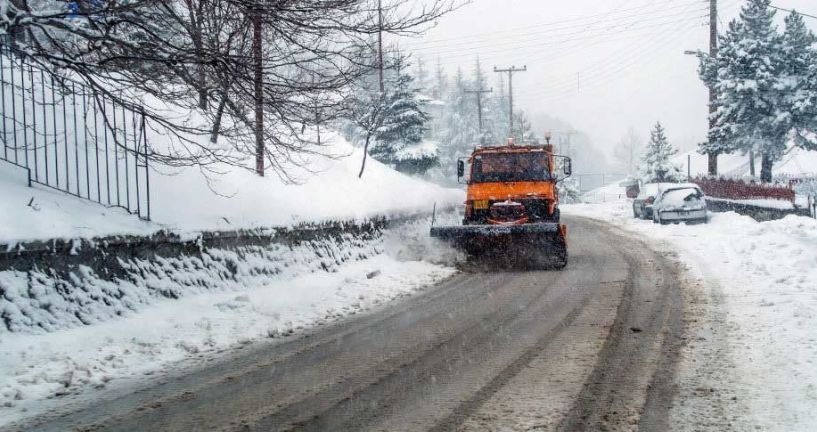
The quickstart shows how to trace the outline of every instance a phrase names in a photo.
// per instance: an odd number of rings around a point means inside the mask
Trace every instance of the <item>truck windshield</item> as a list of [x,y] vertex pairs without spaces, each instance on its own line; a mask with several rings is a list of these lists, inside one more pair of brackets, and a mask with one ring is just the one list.
[[472,182],[500,182],[550,180],[547,154],[543,152],[535,153],[503,153],[478,155],[473,159]]

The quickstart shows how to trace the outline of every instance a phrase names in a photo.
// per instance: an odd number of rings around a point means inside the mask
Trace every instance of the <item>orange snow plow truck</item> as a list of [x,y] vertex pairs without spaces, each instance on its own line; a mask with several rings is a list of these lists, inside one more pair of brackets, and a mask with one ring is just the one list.
[[505,146],[476,147],[470,157],[458,161],[457,171],[460,182],[464,180],[467,185],[467,197],[462,225],[452,226],[434,226],[432,221],[431,236],[452,243],[456,247],[464,250],[470,258],[479,257],[488,257],[512,264],[548,268],[564,268],[567,264],[566,226],[560,223],[559,201],[557,184],[571,175],[571,161],[568,157],[556,155],[550,142],[550,135],[546,135],[547,145],[529,144],[515,145],[511,138]]

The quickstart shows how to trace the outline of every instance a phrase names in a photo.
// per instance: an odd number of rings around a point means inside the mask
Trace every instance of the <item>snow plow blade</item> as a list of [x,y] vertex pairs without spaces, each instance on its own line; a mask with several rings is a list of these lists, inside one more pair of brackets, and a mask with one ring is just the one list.
[[529,267],[562,268],[567,265],[566,226],[556,223],[532,223],[517,225],[472,225],[431,227],[431,237],[451,243],[454,247],[464,250],[470,259],[482,259],[499,265],[516,267],[521,266]]

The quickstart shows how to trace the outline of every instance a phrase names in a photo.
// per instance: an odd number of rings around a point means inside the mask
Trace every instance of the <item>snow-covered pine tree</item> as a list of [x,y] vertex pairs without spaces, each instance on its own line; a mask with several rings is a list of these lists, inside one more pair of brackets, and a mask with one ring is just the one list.
[[776,117],[778,113],[776,107],[780,98],[777,86],[782,67],[781,38],[773,21],[775,13],[769,6],[770,0],[748,0],[741,10],[739,19],[730,22],[726,35],[721,38],[721,45],[717,59],[717,78],[711,78],[714,70],[704,62],[702,75],[713,85],[718,95],[716,123],[709,134],[709,145],[728,153],[737,149],[744,152],[755,151],[762,154],[761,180],[769,183],[772,179],[772,166],[775,160],[779,160],[786,148],[786,135],[778,126]]
[[647,183],[656,182],[667,182],[682,181],[684,177],[679,167],[675,165],[671,162],[671,157],[679,152],[669,142],[666,136],[665,130],[661,123],[657,122],[650,134],[650,140],[647,145],[646,150],[639,167],[639,173],[641,180]]
[[461,69],[458,69],[447,98],[443,122],[443,131],[440,152],[440,164],[445,178],[454,178],[457,158],[469,156],[474,146],[478,143],[478,123],[472,98],[463,92],[472,85],[466,81]]
[[448,84],[448,77],[438,56],[436,64],[436,68],[434,73],[434,77],[432,87],[432,92],[431,96],[439,100],[446,100],[448,96],[449,85]]
[[578,180],[574,177],[569,177],[558,183],[557,188],[560,201],[567,204],[577,203],[581,202],[581,191],[579,187]]
[[414,85],[419,92],[419,93],[427,96],[431,96],[429,92],[432,90],[431,87],[430,78],[428,70],[427,70],[425,61],[420,57],[418,57],[416,63],[416,77]]
[[511,136],[509,129],[509,105],[508,94],[506,88],[505,80],[500,76],[497,80],[496,92],[493,93],[494,97],[492,99],[491,109],[496,119],[495,129],[492,133],[496,136],[499,144],[504,143],[507,138]]
[[795,144],[808,150],[817,150],[817,141],[811,132],[817,131],[817,72],[817,52],[815,45],[817,38],[806,26],[802,16],[794,11],[785,18],[785,30],[782,37],[782,51],[783,67],[777,88],[779,92],[777,124],[781,134],[789,133]]
[[514,119],[513,130],[510,135],[512,137],[519,143],[535,139],[535,134],[532,130],[532,125],[525,112],[521,110],[516,110],[514,113]]
[[[494,134],[496,118],[495,113],[488,97],[485,97],[491,94],[482,94],[478,96],[482,99],[481,109],[482,111],[482,127],[476,140],[480,143],[490,145],[494,144],[496,141]],[[478,56],[475,61],[473,73],[473,90],[489,90],[488,79],[483,70]],[[475,94],[471,96],[477,97]]]
[[409,65],[407,57],[398,51],[388,58],[388,75],[382,120],[375,134],[375,144],[370,149],[369,155],[382,162],[393,165],[399,170],[412,173],[423,173],[438,162],[437,149],[422,145],[426,124],[428,119],[423,106],[425,102],[420,98],[414,84],[414,79],[409,72]]

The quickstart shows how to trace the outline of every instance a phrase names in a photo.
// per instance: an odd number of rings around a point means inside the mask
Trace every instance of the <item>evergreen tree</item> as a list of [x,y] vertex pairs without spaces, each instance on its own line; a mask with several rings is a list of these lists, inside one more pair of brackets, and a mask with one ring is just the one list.
[[440,154],[440,162],[444,176],[451,177],[455,174],[456,159],[469,155],[474,145],[478,144],[478,124],[472,98],[464,92],[470,85],[466,80],[461,69],[458,69],[446,100],[446,106],[444,115]]
[[430,91],[432,90],[430,83],[429,74],[424,61],[421,57],[417,59],[416,74],[415,87],[420,93],[428,96]]
[[497,139],[499,143],[503,143],[511,134],[509,130],[509,101],[504,78],[503,80],[500,76],[497,81],[497,91],[493,94],[495,95],[492,99],[492,111],[496,120],[492,133]]
[[703,150],[714,150],[719,153],[740,150],[744,152],[756,151],[762,154],[761,181],[771,181],[773,163],[781,158],[785,149],[788,132],[779,126],[777,106],[780,99],[780,91],[777,87],[779,77],[782,71],[781,39],[773,22],[775,11],[769,7],[770,0],[749,0],[741,11],[739,20],[730,22],[726,35],[721,38],[721,47],[717,59],[704,58],[702,65],[702,77],[707,84],[713,86],[718,95],[715,125],[709,132],[709,142],[703,146]]
[[532,130],[532,125],[525,112],[521,110],[516,110],[514,113],[514,119],[513,130],[509,136],[515,139],[517,143],[521,143],[535,139],[535,134]]
[[646,152],[643,157],[639,169],[639,173],[642,180],[646,183],[672,181],[681,181],[684,177],[681,172],[680,168],[671,162],[671,157],[678,153],[678,150],[673,147],[668,141],[663,126],[658,121],[651,132],[650,140],[646,148]]
[[448,78],[442,66],[439,57],[437,60],[435,74],[434,78],[434,82],[432,86],[432,97],[441,100],[446,100],[448,93]]
[[817,76],[814,72],[817,61],[817,53],[814,47],[817,38],[806,26],[802,16],[796,12],[792,12],[785,20],[785,29],[782,39],[782,48],[781,53],[784,60],[782,73],[779,78],[779,83],[777,87],[780,92],[780,98],[778,104],[777,126],[781,134],[790,133],[796,145],[809,150],[817,149],[817,142],[808,132],[817,130],[817,109],[814,104],[817,100]]
[[384,163],[395,165],[399,170],[414,172],[424,172],[437,161],[436,149],[418,149],[424,138],[425,126],[428,119],[424,109],[425,102],[418,97],[418,92],[414,85],[414,78],[409,74],[407,57],[398,52],[389,57],[389,78],[386,84],[386,92],[384,96],[382,119],[375,134],[375,143],[371,148],[369,154],[374,158]]
[[[493,144],[496,139],[493,133],[495,120],[494,111],[488,99],[483,94],[478,96],[482,98],[481,110],[482,120],[482,128],[480,131],[477,123],[479,133],[477,137],[477,142],[485,144]],[[477,57],[475,61],[473,76],[473,90],[488,90],[488,80],[482,68],[479,58]]]

